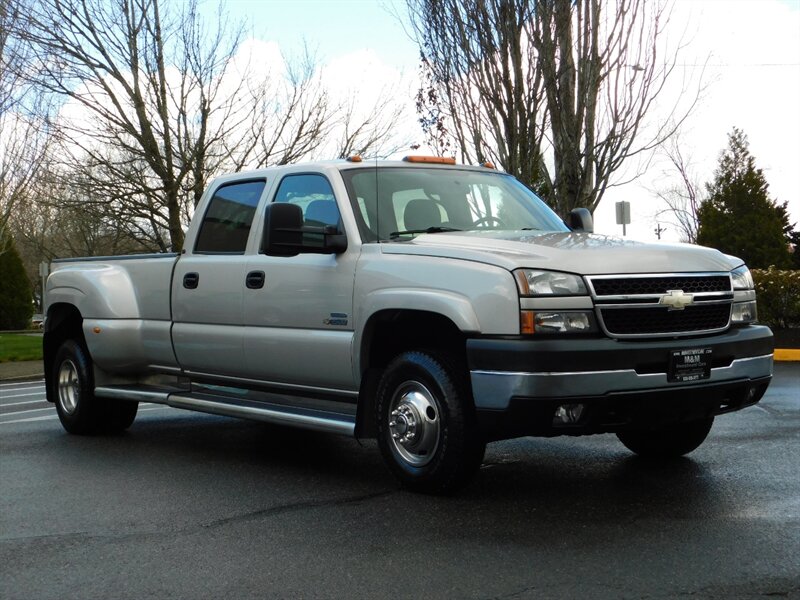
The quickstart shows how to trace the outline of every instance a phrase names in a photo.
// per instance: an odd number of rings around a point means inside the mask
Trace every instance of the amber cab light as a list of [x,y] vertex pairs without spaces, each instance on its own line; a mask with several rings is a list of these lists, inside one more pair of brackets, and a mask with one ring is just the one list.
[[405,156],[403,160],[407,162],[418,163],[440,164],[455,165],[456,163],[455,158],[451,157],[428,156],[414,155]]
[[362,162],[362,158],[361,156],[356,154],[357,155],[348,156],[347,161],[351,162],[358,163]]

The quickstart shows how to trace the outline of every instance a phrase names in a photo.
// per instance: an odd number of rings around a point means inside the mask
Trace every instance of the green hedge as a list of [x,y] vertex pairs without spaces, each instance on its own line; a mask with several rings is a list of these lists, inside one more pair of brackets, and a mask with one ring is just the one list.
[[756,287],[758,307],[758,321],[772,327],[787,328],[800,327],[800,270],[780,270],[772,267],[766,270],[753,268],[752,272]]
[[21,330],[28,327],[33,313],[32,290],[20,257],[10,237],[6,235],[0,237],[0,330]]

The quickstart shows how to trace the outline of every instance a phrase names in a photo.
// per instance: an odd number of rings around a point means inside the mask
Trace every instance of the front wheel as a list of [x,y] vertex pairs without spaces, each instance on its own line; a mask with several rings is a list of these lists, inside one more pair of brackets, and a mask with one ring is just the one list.
[[416,491],[441,494],[454,491],[468,483],[480,465],[485,449],[485,443],[477,434],[474,411],[466,384],[466,375],[447,354],[415,351],[400,354],[388,365],[378,385],[377,395],[378,443],[385,461],[393,473],[405,487]]
[[138,409],[138,402],[103,400],[95,399],[91,359],[84,345],[76,340],[68,339],[61,346],[56,354],[53,368],[52,391],[60,421],[65,430],[72,434],[87,435],[103,432],[118,432],[128,428],[134,422]]
[[654,429],[634,429],[617,433],[618,438],[629,450],[643,457],[662,458],[672,458],[682,456],[691,452],[701,445],[709,433],[714,421],[714,416],[703,419],[676,424]]

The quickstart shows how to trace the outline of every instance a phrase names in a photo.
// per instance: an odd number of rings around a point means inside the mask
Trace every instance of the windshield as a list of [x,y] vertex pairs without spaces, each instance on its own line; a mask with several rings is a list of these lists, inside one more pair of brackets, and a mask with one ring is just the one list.
[[496,172],[432,168],[377,167],[343,170],[342,174],[357,216],[362,235],[366,241],[405,240],[424,232],[511,230],[569,231],[563,221],[532,192],[511,176]]

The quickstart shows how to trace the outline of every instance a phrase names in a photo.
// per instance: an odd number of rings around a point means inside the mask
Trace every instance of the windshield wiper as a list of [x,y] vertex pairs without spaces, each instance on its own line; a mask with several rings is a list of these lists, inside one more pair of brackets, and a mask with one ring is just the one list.
[[392,232],[388,235],[390,239],[395,239],[403,235],[420,234],[426,233],[429,234],[433,233],[452,232],[463,231],[460,229],[449,227],[433,226],[426,229],[418,229],[399,231]]

